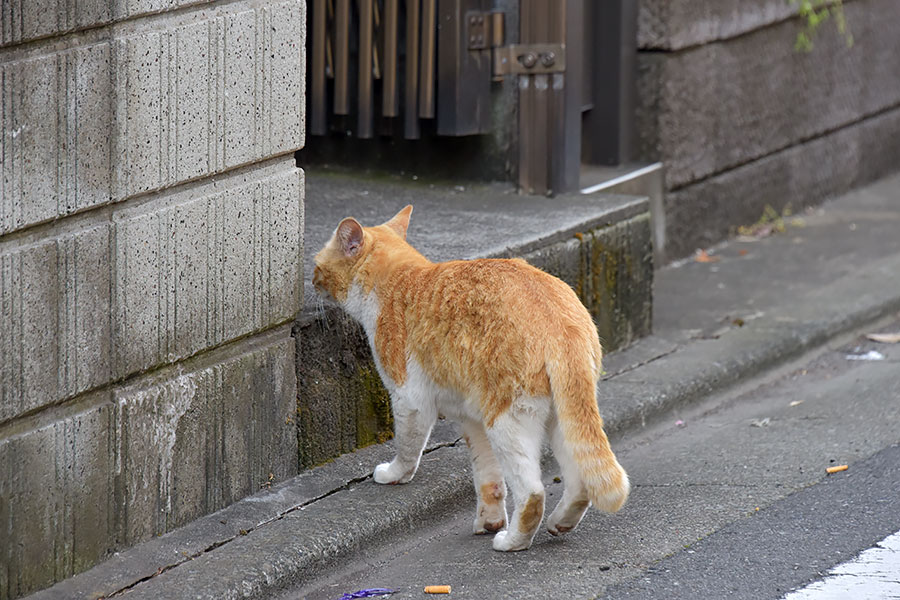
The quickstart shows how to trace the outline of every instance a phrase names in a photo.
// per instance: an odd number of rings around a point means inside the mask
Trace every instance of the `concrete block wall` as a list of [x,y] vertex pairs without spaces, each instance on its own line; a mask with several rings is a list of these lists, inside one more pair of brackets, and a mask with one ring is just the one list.
[[0,13],[0,140],[2,156],[0,179],[0,600],[20,597],[89,567],[116,550],[160,534],[297,472],[295,341],[290,326],[302,303],[303,174],[292,156],[304,144],[305,10],[304,0],[89,0],[10,0]]
[[639,28],[638,126],[643,157],[666,162],[667,253],[672,259],[724,238],[736,226],[757,221],[768,203],[780,211],[789,202],[795,210],[900,168],[900,46],[900,4],[891,0],[845,0],[846,17],[856,43],[849,49],[830,21],[821,27],[811,54],[794,51],[794,43],[803,23],[793,14],[797,8],[784,0],[648,0],[640,3]]

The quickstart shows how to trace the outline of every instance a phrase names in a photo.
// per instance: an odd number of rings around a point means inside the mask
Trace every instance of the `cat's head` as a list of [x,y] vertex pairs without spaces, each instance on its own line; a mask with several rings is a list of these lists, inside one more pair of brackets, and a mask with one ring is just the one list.
[[384,247],[400,242],[405,246],[406,234],[412,209],[412,205],[408,205],[391,219],[383,224],[375,227],[363,227],[356,219],[349,217],[342,220],[327,243],[315,256],[315,266],[313,276],[313,284],[317,291],[329,295],[340,303],[346,299],[348,291],[357,279],[359,267],[366,262],[376,247]]

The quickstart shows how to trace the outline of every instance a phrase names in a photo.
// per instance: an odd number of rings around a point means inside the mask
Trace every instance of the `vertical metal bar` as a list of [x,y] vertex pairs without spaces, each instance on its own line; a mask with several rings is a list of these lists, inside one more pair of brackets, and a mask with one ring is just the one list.
[[325,0],[314,0],[312,8],[312,27],[311,96],[310,134],[315,135],[325,135],[327,131],[326,97],[325,78],[325,64],[326,44],[325,40],[327,23],[326,4]]
[[534,142],[529,150],[529,167],[531,171],[530,184],[534,194],[544,195],[551,191],[549,185],[549,176],[552,148],[550,143],[549,130],[549,106],[550,102],[549,79],[551,75],[544,74],[531,76],[533,83],[532,91],[534,111],[531,126],[534,131],[533,136]]
[[350,0],[337,0],[335,23],[335,70],[334,99],[334,113],[338,115],[349,115],[349,58]]
[[406,47],[406,81],[404,115],[405,126],[404,131],[404,137],[408,139],[419,139],[420,133],[417,105],[418,95],[419,21],[419,0],[407,0]]
[[373,51],[373,0],[358,0],[359,20],[358,75],[357,137],[365,139],[372,137],[373,127],[372,65]]
[[419,101],[419,117],[424,118],[434,118],[435,58],[436,34],[436,0],[422,0],[421,51]]
[[373,5],[373,41],[372,45],[373,63],[372,75],[375,80],[382,78],[382,69],[380,52],[383,41],[383,27],[382,18],[380,12],[380,5],[378,0],[374,0]]
[[577,188],[579,183],[581,166],[581,141],[583,66],[584,51],[582,22],[584,18],[586,0],[560,0],[559,10],[551,24],[553,39],[566,45],[566,72],[554,74],[552,83],[553,107],[549,117],[555,128],[550,140],[551,147],[550,186],[554,194]]
[[[518,185],[521,193],[530,194],[534,191],[531,184],[532,168],[530,163],[531,149],[535,142],[531,125],[534,120],[534,112],[533,77],[526,75],[518,75],[518,88],[519,120],[518,124],[519,140]],[[533,42],[532,27],[532,22],[534,18],[534,0],[520,0],[520,23],[519,42],[524,44]]]
[[632,159],[635,151],[636,139],[634,110],[635,106],[636,43],[638,6],[636,0],[608,0],[594,4],[593,26],[596,34],[593,38],[593,65],[591,81],[585,84],[593,86],[593,107],[584,116],[583,137],[587,140],[583,158],[587,164],[620,164]]
[[383,21],[384,42],[383,73],[383,95],[382,114],[386,117],[397,117],[399,108],[397,84],[397,55],[398,33],[398,0],[385,0],[385,5]]
[[[548,129],[550,82],[548,75],[520,76],[520,118],[519,122],[520,142],[520,188],[527,193],[544,194],[550,191],[549,184],[550,154],[553,150],[549,142]],[[550,41],[550,25],[552,12],[559,9],[557,2],[547,2],[540,0],[520,0],[520,42],[524,44],[546,42]],[[521,82],[522,77],[531,80],[526,84]]]
[[[565,130],[565,103],[564,92],[569,79],[568,72],[549,75],[547,95],[547,159],[546,172],[547,192],[559,192],[561,188],[560,174],[565,164],[564,134]],[[548,7],[546,36],[548,41],[555,42],[565,42],[565,17],[568,6],[566,0],[559,0]]]

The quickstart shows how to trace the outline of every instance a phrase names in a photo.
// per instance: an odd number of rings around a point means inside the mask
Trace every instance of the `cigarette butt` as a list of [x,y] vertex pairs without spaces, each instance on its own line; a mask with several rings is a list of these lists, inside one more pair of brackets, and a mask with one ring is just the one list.
[[451,585],[434,585],[432,586],[427,586],[424,588],[424,592],[430,594],[451,594]]
[[844,471],[848,469],[848,465],[838,465],[840,466],[827,467],[826,472],[830,474],[839,472]]

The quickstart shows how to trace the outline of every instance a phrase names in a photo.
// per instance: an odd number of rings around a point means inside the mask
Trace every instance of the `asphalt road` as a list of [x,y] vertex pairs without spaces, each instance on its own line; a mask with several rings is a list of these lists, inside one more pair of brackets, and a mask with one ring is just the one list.
[[[834,566],[847,561],[900,528],[900,345],[876,344],[860,337],[801,361],[692,408],[690,413],[670,414],[636,434],[612,442],[634,485],[628,505],[615,516],[591,510],[577,530],[558,539],[541,530],[530,551],[504,555],[491,550],[489,537],[471,535],[474,501],[451,516],[382,546],[365,548],[332,570],[279,597],[335,600],[344,593],[377,586],[399,590],[391,599],[425,598],[424,585],[452,585],[452,599],[515,598],[779,598],[822,577]],[[557,466],[545,469],[549,507],[561,496],[561,484],[553,482]],[[864,355],[872,349],[882,353],[883,360],[848,360],[847,355]],[[847,471],[826,475],[826,467],[848,463]],[[407,494],[416,494],[415,481],[404,488]],[[900,331],[900,322],[886,325],[885,330]],[[421,469],[429,469],[427,455]]]

